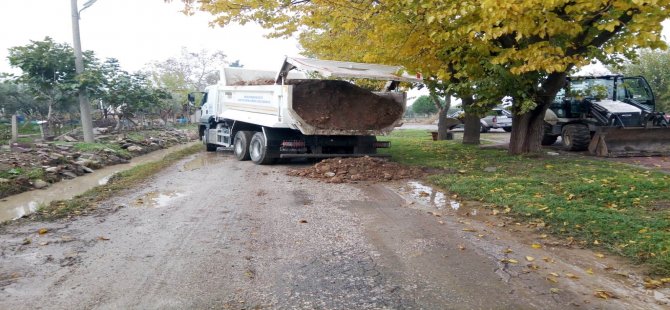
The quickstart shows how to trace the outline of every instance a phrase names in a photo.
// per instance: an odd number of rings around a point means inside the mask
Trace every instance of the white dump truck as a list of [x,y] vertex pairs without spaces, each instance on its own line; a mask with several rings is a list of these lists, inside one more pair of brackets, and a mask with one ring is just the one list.
[[[199,127],[199,134],[208,151],[214,151],[220,148],[231,150],[239,160],[251,160],[257,164],[271,164],[282,158],[321,158],[345,156],[375,156],[377,148],[389,147],[389,142],[376,141],[376,136],[389,133],[394,127],[399,126],[406,107],[406,93],[397,90],[398,82],[420,83],[422,79],[403,73],[400,67],[380,65],[287,57],[278,73],[272,72],[234,68],[223,68],[219,84],[206,87],[201,104],[202,115]],[[371,92],[348,81],[352,79],[386,80],[385,90],[378,92]],[[320,78],[310,80],[307,76]]]

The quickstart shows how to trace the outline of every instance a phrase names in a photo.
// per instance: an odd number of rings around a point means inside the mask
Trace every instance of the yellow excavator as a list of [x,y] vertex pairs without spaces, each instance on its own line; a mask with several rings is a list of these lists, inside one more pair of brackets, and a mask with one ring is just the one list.
[[542,145],[553,145],[561,136],[561,147],[568,151],[588,151],[593,155],[609,157],[653,156],[670,155],[670,131],[665,113],[656,111],[656,103],[654,95],[646,79],[641,76],[626,77],[619,75],[607,75],[603,76],[569,77],[565,87],[558,94],[546,113]]

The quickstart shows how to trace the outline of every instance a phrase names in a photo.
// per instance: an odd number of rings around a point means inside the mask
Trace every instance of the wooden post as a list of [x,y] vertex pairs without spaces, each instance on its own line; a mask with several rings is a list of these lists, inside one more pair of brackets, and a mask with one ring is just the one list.
[[18,115],[14,114],[11,119],[11,138],[10,143],[14,143],[18,141],[18,123],[17,116]]

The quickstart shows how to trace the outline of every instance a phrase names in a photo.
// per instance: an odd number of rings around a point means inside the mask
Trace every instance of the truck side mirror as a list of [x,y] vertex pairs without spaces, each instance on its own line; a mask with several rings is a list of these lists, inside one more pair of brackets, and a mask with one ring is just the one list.
[[194,104],[195,102],[195,95],[193,93],[189,93],[187,96],[188,100],[189,103]]

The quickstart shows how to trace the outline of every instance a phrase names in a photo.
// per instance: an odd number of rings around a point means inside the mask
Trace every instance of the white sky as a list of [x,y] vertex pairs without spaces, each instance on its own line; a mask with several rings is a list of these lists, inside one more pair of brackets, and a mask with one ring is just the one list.
[[[140,70],[148,63],[178,56],[183,45],[191,51],[198,51],[204,48],[210,51],[222,50],[228,57],[228,61],[239,60],[246,68],[273,70],[278,70],[284,56],[299,56],[297,39],[267,39],[262,36],[266,31],[255,25],[220,27],[209,27],[210,14],[198,13],[193,16],[186,16],[179,11],[182,7],[181,1],[175,0],[169,4],[161,0],[98,0],[95,4],[82,12],[80,22],[82,49],[93,50],[100,59],[111,57],[119,59],[122,68],[128,71]],[[39,41],[50,35],[56,42],[73,45],[70,0],[0,0],[0,72],[13,72],[7,60],[8,48],[29,44],[30,40]],[[79,0],[80,7],[86,0]]]

